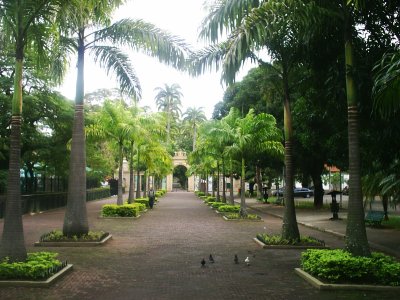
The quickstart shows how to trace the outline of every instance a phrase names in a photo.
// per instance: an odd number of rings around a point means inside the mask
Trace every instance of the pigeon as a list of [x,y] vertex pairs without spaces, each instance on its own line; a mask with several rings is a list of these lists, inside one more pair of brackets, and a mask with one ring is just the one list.
[[245,262],[247,265],[248,266],[250,266],[250,261],[249,257],[246,257]]
[[235,264],[239,264],[239,260],[237,254],[235,254],[234,258],[234,262]]
[[206,262],[204,258],[201,260],[201,267],[205,267]]
[[210,263],[214,263],[215,262],[213,257],[211,253],[209,256],[209,261]]

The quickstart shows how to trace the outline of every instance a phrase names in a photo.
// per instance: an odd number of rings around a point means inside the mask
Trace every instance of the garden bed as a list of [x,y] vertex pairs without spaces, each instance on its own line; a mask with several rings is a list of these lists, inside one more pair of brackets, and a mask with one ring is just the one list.
[[62,262],[56,258],[58,254],[50,252],[38,252],[34,253],[29,253],[25,262],[16,262],[12,263],[7,260],[3,260],[0,264],[0,286],[7,286],[46,287],[53,283],[72,269],[73,265],[67,263],[67,261]]
[[253,239],[257,244],[263,248],[278,249],[321,249],[326,248],[324,241],[311,237],[301,237],[300,242],[294,242],[282,239],[281,236],[273,236],[265,234],[257,234],[257,236]]
[[89,232],[89,234],[82,237],[78,237],[74,236],[70,238],[63,236],[61,231],[52,231],[52,232],[42,235],[39,241],[35,242],[34,246],[49,247],[86,247],[99,246],[103,245],[107,242],[112,238],[111,234],[107,232]]
[[314,286],[320,289],[335,289],[390,290],[395,289],[400,291],[400,263],[393,258],[381,253],[373,252],[370,257],[353,256],[351,253],[339,249],[331,250],[321,250],[311,249],[302,253],[301,260],[301,269],[296,269],[296,273]]
[[261,217],[257,215],[253,214],[249,214],[245,217],[243,217],[238,213],[225,213],[223,216],[224,219],[228,221],[247,221],[258,222],[262,221]]

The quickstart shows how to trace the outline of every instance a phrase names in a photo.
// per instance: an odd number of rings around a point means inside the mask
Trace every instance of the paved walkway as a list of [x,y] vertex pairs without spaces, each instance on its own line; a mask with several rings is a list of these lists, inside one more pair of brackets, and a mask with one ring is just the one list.
[[[239,222],[225,221],[191,193],[183,192],[174,192],[166,195],[154,209],[144,214],[141,218],[133,220],[111,220],[98,218],[101,206],[106,203],[116,202],[116,197],[88,203],[88,213],[91,230],[103,230],[111,232],[114,238],[104,247],[82,248],[37,248],[31,247],[43,232],[62,227],[64,209],[59,209],[32,216],[24,216],[24,228],[28,251],[49,250],[58,252],[61,259],[66,259],[74,265],[74,271],[49,288],[0,288],[0,299],[181,299],[383,299],[397,299],[395,294],[367,292],[322,292],[315,289],[296,275],[293,269],[299,265],[300,250],[268,250],[259,248],[251,239],[259,232],[280,233],[281,219],[271,215],[253,203],[254,208],[262,210],[263,222]],[[311,235],[325,240],[330,247],[343,247],[343,239],[327,233],[306,227],[301,227],[302,234]],[[214,256],[215,264],[207,263],[205,268],[200,268],[200,262],[203,257],[207,260],[210,253]],[[243,262],[246,256],[250,256],[251,264],[248,268]],[[233,263],[234,254],[238,255],[241,263],[237,265]],[[0,233],[2,229],[2,221],[0,221]]]

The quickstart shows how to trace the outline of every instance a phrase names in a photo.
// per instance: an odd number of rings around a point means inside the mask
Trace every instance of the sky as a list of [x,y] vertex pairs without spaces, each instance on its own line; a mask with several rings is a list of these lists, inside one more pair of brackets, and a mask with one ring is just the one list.
[[[154,98],[156,94],[155,88],[176,83],[180,85],[183,96],[181,100],[183,113],[188,107],[202,107],[207,117],[211,118],[214,106],[217,102],[222,101],[224,91],[226,86],[221,85],[220,72],[209,71],[198,77],[192,77],[160,63],[155,59],[133,51],[128,53],[142,87],[142,97],[138,105],[151,107],[153,111],[157,111]],[[128,0],[126,4],[118,9],[115,13],[114,21],[124,18],[141,19],[182,38],[196,49],[200,49],[205,45],[203,41],[198,41],[198,30],[206,13],[203,8],[203,0]],[[89,57],[85,60],[85,93],[89,93],[101,88],[117,88],[117,83],[115,78],[106,75],[105,70],[98,68]],[[76,58],[71,58],[70,68],[65,80],[59,91],[68,98],[74,99],[75,95],[76,69]],[[246,64],[237,76],[237,82],[245,75],[252,65]]]

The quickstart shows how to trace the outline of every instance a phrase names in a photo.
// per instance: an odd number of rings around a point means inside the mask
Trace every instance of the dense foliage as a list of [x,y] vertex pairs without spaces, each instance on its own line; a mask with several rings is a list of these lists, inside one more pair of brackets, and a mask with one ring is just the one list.
[[400,284],[400,263],[396,261],[392,258],[381,253],[372,253],[371,257],[356,257],[343,250],[314,250],[310,249],[302,253],[301,262],[302,269],[310,274],[319,278],[323,281],[331,283],[338,283],[369,284],[399,286]]

